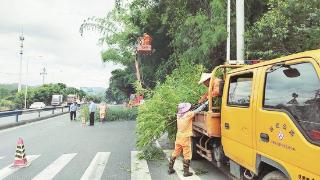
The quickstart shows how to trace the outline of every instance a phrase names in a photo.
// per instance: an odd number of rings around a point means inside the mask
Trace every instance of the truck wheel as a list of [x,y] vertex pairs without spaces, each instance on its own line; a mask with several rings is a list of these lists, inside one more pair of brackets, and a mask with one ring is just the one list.
[[273,171],[268,173],[261,179],[264,180],[288,180],[288,179],[282,172],[278,171]]
[[197,160],[202,158],[198,153],[197,155],[197,150],[196,143],[198,143],[200,138],[198,137],[191,137],[191,142],[192,140],[191,144],[192,152],[192,160]]

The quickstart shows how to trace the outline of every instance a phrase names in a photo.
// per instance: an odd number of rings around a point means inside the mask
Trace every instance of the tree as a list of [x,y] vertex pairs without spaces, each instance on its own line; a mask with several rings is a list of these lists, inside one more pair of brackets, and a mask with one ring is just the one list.
[[291,0],[293,1],[277,0],[270,0],[268,4],[269,10],[257,21],[250,27],[246,34],[247,48],[247,53],[249,58],[258,58],[269,59],[280,56],[300,52],[307,50],[320,48],[320,44],[319,40],[320,36],[320,2],[315,0],[307,1]]
[[[28,89],[27,98],[27,106],[31,105],[34,102],[43,102],[47,105],[51,105],[52,95],[56,94],[60,94],[64,96],[64,100],[68,94],[77,94],[81,97],[85,97],[85,92],[82,91],[72,87],[68,87],[64,84],[62,83],[58,83],[56,84],[46,84],[42,86],[31,88]],[[24,106],[25,90],[22,90],[16,94],[12,100],[14,103],[16,108],[23,108]]]

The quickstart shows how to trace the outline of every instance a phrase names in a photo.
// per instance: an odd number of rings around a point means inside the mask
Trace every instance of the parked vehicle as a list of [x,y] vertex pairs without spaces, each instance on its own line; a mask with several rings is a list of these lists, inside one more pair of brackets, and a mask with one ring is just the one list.
[[35,102],[31,104],[29,108],[32,109],[41,109],[46,107],[46,105],[42,102]]
[[52,95],[52,99],[51,104],[53,106],[60,106],[63,102],[63,95]]
[[70,105],[74,102],[77,101],[76,95],[72,94],[68,94],[70,95],[67,95],[67,104]]
[[[320,179],[320,168],[318,160],[320,155],[320,50],[314,50],[251,65],[226,65],[218,66],[213,70],[208,91],[208,98],[209,102],[208,111],[197,113],[193,124],[193,131],[195,136],[192,140],[194,159],[203,157],[234,177],[248,179],[257,178],[265,180],[276,179]],[[224,72],[224,77],[221,84],[214,84],[214,75],[218,70]],[[213,87],[220,87],[221,93],[214,98],[212,94]],[[221,98],[221,106],[214,101]],[[233,69],[229,73],[227,69]]]

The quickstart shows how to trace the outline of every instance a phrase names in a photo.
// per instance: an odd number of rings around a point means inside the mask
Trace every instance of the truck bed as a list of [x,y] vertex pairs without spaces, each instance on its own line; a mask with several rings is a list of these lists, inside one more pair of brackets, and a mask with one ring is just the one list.
[[194,135],[195,134],[199,134],[199,133],[207,136],[208,137],[220,137],[221,133],[220,124],[221,120],[220,119],[220,113],[209,113],[204,111],[202,112],[196,113],[194,118],[193,125],[193,131],[195,131]]

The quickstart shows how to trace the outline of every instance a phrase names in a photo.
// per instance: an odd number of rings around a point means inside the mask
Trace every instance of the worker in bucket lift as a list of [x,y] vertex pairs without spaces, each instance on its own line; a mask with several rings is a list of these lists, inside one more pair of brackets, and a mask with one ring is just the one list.
[[184,170],[183,176],[186,177],[191,176],[194,174],[189,171],[190,163],[192,156],[191,142],[192,130],[192,121],[196,112],[200,112],[203,108],[204,109],[207,104],[208,103],[205,103],[198,107],[196,110],[190,111],[191,107],[191,103],[181,103],[178,105],[177,122],[177,131],[175,144],[175,148],[170,158],[169,167],[168,173],[171,174],[175,173],[175,170],[173,169],[174,163],[177,157],[180,155],[181,151],[183,152],[183,158],[184,156],[183,165],[183,172]]

